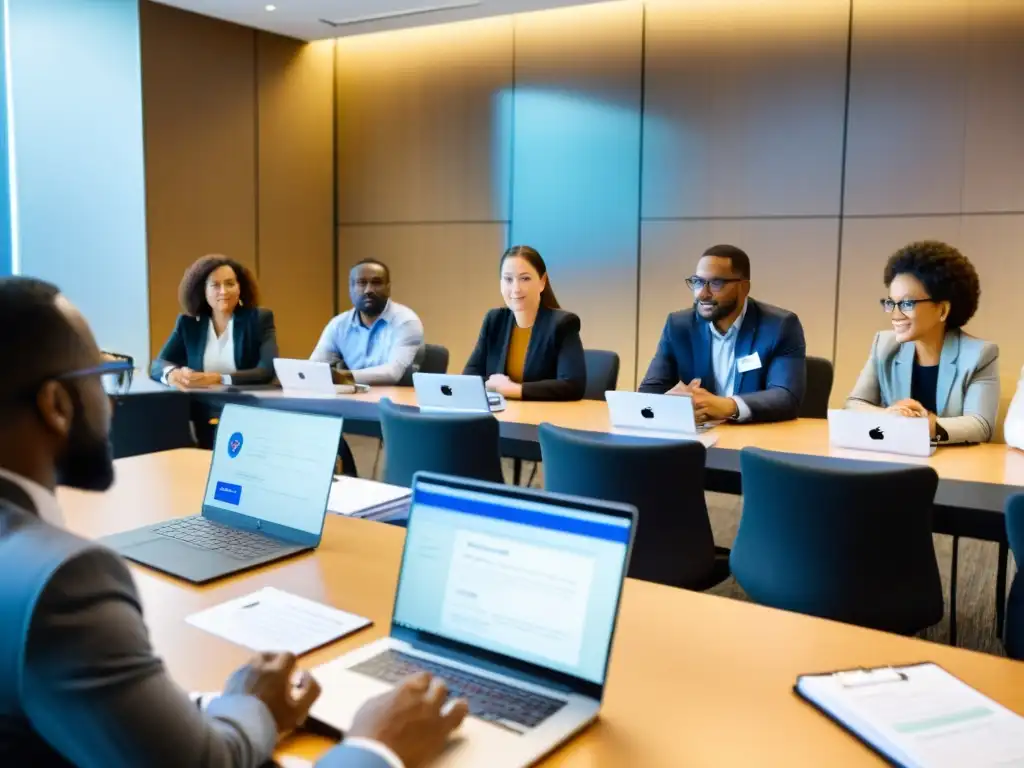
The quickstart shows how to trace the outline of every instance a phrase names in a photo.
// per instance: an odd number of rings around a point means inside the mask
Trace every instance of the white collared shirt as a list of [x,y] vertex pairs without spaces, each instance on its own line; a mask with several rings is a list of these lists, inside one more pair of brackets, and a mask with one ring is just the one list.
[[29,479],[0,468],[0,476],[16,485],[24,491],[31,500],[39,517],[46,523],[58,527],[63,527],[64,521],[63,515],[54,495],[49,491],[37,483]]
[[740,397],[734,395],[737,372],[736,365],[735,348],[740,330],[749,304],[745,301],[739,316],[725,333],[720,333],[713,322],[708,323],[710,332],[712,365],[716,384],[716,395],[733,399],[737,406],[736,421],[747,421],[751,415],[750,409]]
[[218,338],[212,316],[208,321],[209,325],[206,345],[203,358],[203,371],[223,374],[223,384],[231,385],[231,374],[236,372],[233,328],[234,320],[232,315],[223,333]]

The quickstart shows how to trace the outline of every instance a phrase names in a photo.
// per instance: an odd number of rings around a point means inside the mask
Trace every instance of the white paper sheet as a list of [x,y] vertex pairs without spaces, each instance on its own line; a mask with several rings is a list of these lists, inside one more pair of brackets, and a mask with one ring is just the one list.
[[411,494],[411,489],[375,481],[347,476],[341,476],[336,478],[331,488],[327,508],[329,512],[342,515],[358,517],[367,512],[386,506],[394,505],[400,507],[407,502]]
[[288,651],[300,655],[335,641],[372,623],[369,619],[352,614],[271,587],[267,587],[259,591],[218,605],[187,617],[187,623],[242,646],[258,651]]

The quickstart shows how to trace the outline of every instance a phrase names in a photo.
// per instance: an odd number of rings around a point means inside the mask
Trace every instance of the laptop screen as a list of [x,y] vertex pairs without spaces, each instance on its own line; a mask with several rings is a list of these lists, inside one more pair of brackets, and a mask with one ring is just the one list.
[[420,481],[416,484],[393,620],[397,626],[425,632],[561,672],[598,684],[603,684],[630,540],[631,522],[628,518]]
[[315,535],[321,534],[341,431],[341,419],[337,418],[230,404],[224,407],[220,417],[203,509],[211,507]]

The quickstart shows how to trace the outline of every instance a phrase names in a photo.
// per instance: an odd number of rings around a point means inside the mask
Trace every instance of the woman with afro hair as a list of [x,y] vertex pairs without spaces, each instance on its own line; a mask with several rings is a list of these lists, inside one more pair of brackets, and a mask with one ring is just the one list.
[[882,309],[891,316],[892,330],[876,334],[869,358],[845,406],[857,410],[879,409],[910,417],[928,418],[933,441],[953,443],[988,442],[994,435],[999,398],[998,346],[971,336],[962,330],[977,310],[980,294],[979,276],[970,261],[954,247],[936,240],[910,243],[891,256],[884,270],[884,282],[889,294],[881,300]]

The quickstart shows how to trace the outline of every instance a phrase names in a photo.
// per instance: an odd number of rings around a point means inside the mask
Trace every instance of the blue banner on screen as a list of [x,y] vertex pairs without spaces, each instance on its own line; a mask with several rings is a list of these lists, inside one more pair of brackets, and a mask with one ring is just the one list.
[[239,505],[242,490],[242,486],[224,482],[217,482],[214,498],[219,501],[235,505]]

